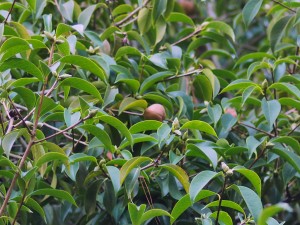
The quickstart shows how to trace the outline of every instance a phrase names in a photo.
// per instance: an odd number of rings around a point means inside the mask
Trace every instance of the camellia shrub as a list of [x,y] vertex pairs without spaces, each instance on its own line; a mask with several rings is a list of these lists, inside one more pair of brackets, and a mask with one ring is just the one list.
[[106,0],[1,0],[0,5],[0,168],[0,224],[56,225],[131,224],[183,225],[194,224],[256,224],[260,225],[299,224],[300,120],[300,77],[299,73],[300,23],[300,3],[296,0],[249,0],[245,1],[221,0]]

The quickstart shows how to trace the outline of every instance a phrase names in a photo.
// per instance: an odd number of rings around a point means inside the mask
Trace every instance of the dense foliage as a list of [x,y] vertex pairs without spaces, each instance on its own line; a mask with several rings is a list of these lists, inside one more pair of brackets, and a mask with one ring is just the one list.
[[2,0],[0,4],[0,145],[0,224],[62,225],[125,224],[137,225],[148,224],[256,224],[261,225],[296,224],[299,217],[300,128],[300,76],[299,72],[300,22],[300,3],[296,0],[271,1],[255,0],[239,1],[225,0],[54,0]]

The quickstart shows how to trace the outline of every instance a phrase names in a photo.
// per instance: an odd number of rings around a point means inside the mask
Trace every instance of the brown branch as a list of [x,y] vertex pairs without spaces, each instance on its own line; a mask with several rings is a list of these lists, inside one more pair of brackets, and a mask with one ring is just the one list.
[[7,23],[7,21],[12,12],[13,9],[16,2],[16,0],[14,0],[7,15],[3,23],[5,23],[3,24]]
[[251,169],[260,158],[264,156],[262,155],[264,155],[267,148],[264,148],[261,152],[259,156],[252,162],[248,168],[249,169]]
[[130,14],[120,21],[115,23],[115,26],[119,27],[120,26],[132,18],[133,18],[133,16],[137,13],[143,8],[150,2],[150,0],[146,0],[142,5],[133,10]]
[[300,123],[299,123],[286,135],[289,136],[300,126]]
[[223,198],[223,196],[224,194],[227,181],[227,178],[225,174],[225,176],[223,186],[220,194],[220,198],[218,206],[216,218],[215,223],[215,225],[218,225],[219,216],[221,209],[221,205]]
[[276,0],[272,0],[273,2],[285,8],[294,13],[298,13],[296,11],[291,8]]
[[275,135],[270,133],[263,130],[250,125],[246,124],[242,122],[238,122],[238,124],[244,126],[255,130],[265,134],[269,136],[270,137],[275,137]]
[[[189,72],[183,74],[177,75],[170,77],[167,78],[163,80],[163,81],[167,81],[180,78],[182,77],[191,76],[197,73],[201,73],[203,71],[202,67],[201,69],[199,69]],[[157,81],[159,82],[156,83],[160,82],[162,81]]]
[[45,138],[34,141],[34,144],[39,143],[54,137],[60,134],[64,134],[63,133],[74,128],[79,124],[85,121],[86,120],[91,118],[92,116],[90,113],[89,115],[83,118],[76,123],[64,129],[59,131],[59,132],[53,134],[46,137]]

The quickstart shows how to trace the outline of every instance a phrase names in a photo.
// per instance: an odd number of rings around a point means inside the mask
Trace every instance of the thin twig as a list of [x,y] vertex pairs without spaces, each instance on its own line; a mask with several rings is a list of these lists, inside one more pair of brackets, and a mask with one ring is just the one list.
[[119,27],[120,26],[132,18],[133,18],[133,16],[137,13],[143,8],[150,2],[150,0],[146,0],[142,5],[138,7],[129,14],[125,18],[120,21],[116,23],[115,22],[115,26]]
[[221,209],[221,205],[223,198],[223,196],[224,194],[227,181],[227,178],[225,174],[225,176],[223,186],[220,194],[220,198],[218,206],[216,218],[215,223],[215,225],[218,225],[219,216]]
[[[167,81],[180,78],[183,77],[189,76],[193,75],[197,73],[200,73],[204,70],[202,69],[198,69],[196,70],[182,74],[173,76],[171,77],[169,77],[163,80],[163,81]],[[159,81],[156,83],[160,82],[162,81]]]
[[[297,59],[295,64],[293,64],[292,74],[295,74],[298,63],[298,61]],[[297,45],[296,52],[296,56],[300,55],[299,54],[300,47],[298,46]]]
[[300,123],[299,123],[286,135],[289,136],[300,126]]
[[260,158],[263,157],[267,148],[264,148],[261,152],[259,156],[252,162],[248,168],[249,169],[251,169]]
[[291,8],[276,0],[272,0],[273,2],[285,8],[294,13],[298,13],[296,11]]
[[86,120],[91,118],[92,117],[89,113],[89,115],[83,118],[74,124],[64,129],[59,131],[59,132],[53,134],[46,137],[45,138],[34,141],[34,144],[39,143],[54,137],[60,134],[64,134],[63,133],[74,128],[79,124],[85,121]]
[[14,0],[8,13],[3,23],[6,24],[8,19],[11,14],[13,9],[16,2],[16,0]]
[[255,130],[265,134],[269,136],[270,137],[275,137],[275,135],[270,133],[263,130],[250,125],[246,124],[242,122],[238,122],[238,124],[244,126]]

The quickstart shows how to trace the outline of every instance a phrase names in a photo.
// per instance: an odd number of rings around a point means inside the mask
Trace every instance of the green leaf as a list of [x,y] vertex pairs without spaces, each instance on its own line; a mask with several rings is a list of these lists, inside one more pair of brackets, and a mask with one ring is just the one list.
[[270,140],[270,142],[275,143],[281,143],[291,146],[294,151],[299,155],[300,155],[300,146],[299,142],[295,139],[291,137],[287,136],[280,136],[282,137],[277,137]]
[[254,187],[259,197],[261,197],[261,180],[257,173],[242,166],[237,166],[232,169],[235,171],[236,171],[246,177],[251,183]]
[[293,85],[288,83],[278,82],[279,83],[275,83],[268,87],[270,88],[267,89],[273,89],[273,88],[280,91],[286,92],[295,96],[299,99],[300,99],[300,91],[297,87]]
[[120,14],[129,13],[133,11],[133,7],[131,5],[127,4],[123,4],[119,5],[115,8],[114,9],[112,12],[112,16],[114,16],[114,17]]
[[169,71],[164,71],[166,72],[159,72],[152,75],[145,79],[142,84],[141,84],[139,93],[142,94],[147,90],[152,87],[157,83],[163,81],[164,79],[173,75],[173,73]]
[[300,173],[300,157],[296,154],[287,150],[280,149],[274,148],[273,147],[270,151],[278,155],[282,158],[286,160],[290,165],[294,167],[295,170],[299,173]]
[[28,109],[29,110],[30,110],[35,107],[36,102],[36,98],[34,93],[30,89],[22,87],[16,87],[18,88],[14,88],[12,91],[16,93],[24,100],[25,104]]
[[70,163],[73,164],[74,164],[78,162],[85,161],[89,161],[95,163],[97,163],[97,159],[93,156],[88,155],[83,153],[78,153],[71,155],[69,158]]
[[172,12],[168,18],[167,17],[167,22],[179,22],[186,23],[192,26],[196,26],[195,25],[192,19],[188,16],[182,13],[176,12]]
[[77,206],[75,201],[71,195],[67,192],[62,190],[47,188],[43,188],[45,189],[40,189],[33,192],[28,195],[29,197],[37,195],[42,195],[55,197],[60,199],[65,200],[71,203],[76,206]]
[[210,143],[203,142],[203,143],[192,144],[188,144],[186,148],[187,148],[188,152],[185,154],[188,156],[196,157],[200,157],[208,161],[212,164],[213,168],[216,169],[218,161],[218,156],[216,152],[212,147]]
[[103,100],[99,91],[98,90],[92,83],[80,78],[72,77],[65,79],[58,85],[63,86],[69,86],[83,91],[92,95],[96,98],[101,102],[103,102]]
[[45,163],[56,160],[65,161],[69,160],[68,159],[68,157],[64,154],[63,154],[56,152],[49,152],[47,153],[46,153],[42,156],[35,162],[35,166],[40,167]]
[[271,29],[269,37],[272,51],[275,52],[276,45],[280,42],[284,34],[286,27],[288,23],[291,18],[291,16],[289,15],[284,17],[283,17],[278,20],[271,28]]
[[158,166],[167,170],[175,176],[179,181],[180,182],[187,193],[189,192],[190,183],[189,182],[189,178],[185,171],[180,167],[176,165],[170,164],[166,164]]
[[[133,140],[133,144],[144,142],[157,142],[159,141],[155,138],[149,135],[143,134],[133,134],[132,136]],[[123,149],[129,145],[130,145],[130,142],[126,139],[120,144],[119,149]]]
[[209,29],[209,28],[218,30],[224,33],[225,34],[226,34],[233,40],[231,41],[235,41],[235,35],[233,29],[227,24],[221,21],[210,21],[212,22],[208,22],[208,23],[205,27],[205,29]]
[[84,29],[86,29],[95,10],[101,6],[105,7],[106,8],[107,8],[106,4],[102,3],[98,3],[100,4],[91,5],[86,8],[86,9],[81,12],[78,18],[78,23],[83,25],[84,27]]
[[244,8],[243,9],[242,13],[244,22],[246,25],[246,26],[250,26],[249,25],[252,21],[259,11],[262,4],[263,0],[249,0],[246,4]]
[[143,35],[144,34],[151,28],[151,10],[147,8],[142,8],[139,12],[138,17],[138,21],[137,19],[139,29],[141,34]]
[[152,161],[152,159],[148,157],[138,156],[140,157],[135,157],[129,160],[121,167],[120,174],[120,184],[122,185],[125,180],[125,179],[127,176],[131,171],[133,169],[137,167],[143,163],[148,161]]
[[207,185],[209,181],[218,176],[222,175],[222,172],[217,173],[212,171],[202,171],[194,177],[190,185],[189,191],[192,202],[196,202],[197,198],[197,197],[203,188]]
[[252,61],[261,60],[265,58],[270,59],[274,59],[274,56],[270,54],[263,52],[253,52],[255,53],[250,53],[243,56],[239,58],[235,65],[238,65],[245,62],[252,60]]
[[146,206],[147,205],[143,204],[138,207],[134,204],[133,203],[129,203],[128,205],[128,209],[131,221],[132,221],[132,225],[140,225],[141,223],[141,219],[145,211],[146,207]]
[[98,119],[112,126],[117,130],[123,135],[126,137],[132,147],[133,144],[133,140],[131,134],[127,128],[121,121],[116,118],[112,116],[102,116]]
[[167,211],[160,209],[151,209],[147,211],[142,215],[140,222],[142,223],[146,221],[155,217],[162,216],[167,216],[171,217],[171,216]]
[[99,139],[107,149],[113,153],[115,152],[115,148],[112,144],[110,137],[107,133],[107,132],[101,129],[100,128],[93,125],[89,125],[88,124],[80,126],[80,128],[84,129],[84,130],[93,135]]
[[210,101],[212,100],[213,92],[213,88],[209,79],[209,78],[203,75],[198,75],[200,76],[196,76],[193,82],[194,90],[195,88],[195,93],[196,97],[200,99],[201,100],[206,101]]
[[264,98],[262,101],[262,110],[264,115],[267,120],[270,127],[271,129],[274,124],[277,118],[280,113],[281,109],[281,107],[280,103],[276,100],[272,100],[268,101]]
[[43,81],[43,73],[31,62],[27,60],[19,58],[13,58],[5,61],[0,65],[0,72],[2,72],[8,69],[19,69],[24,71],[34,76],[40,80],[41,81]]
[[89,71],[97,76],[104,82],[106,82],[107,78],[106,75],[101,67],[96,63],[92,60],[86,57],[81,56],[77,55],[69,55],[60,59],[61,62],[66,63],[72,64],[80,67],[85,70]]
[[258,219],[257,224],[258,225],[266,225],[269,218],[278,213],[284,210],[290,212],[292,212],[293,211],[289,204],[285,203],[280,203],[273,205],[266,208],[262,211]]
[[37,82],[41,81],[40,80],[36,78],[20,78],[12,82],[7,86],[10,87],[24,87],[29,84]]
[[217,135],[215,131],[208,123],[201,121],[195,120],[191,120],[193,121],[189,121],[182,125],[183,126],[179,129],[195,129],[212,135],[216,137],[217,137]]
[[145,120],[147,121],[142,121],[137,123],[130,127],[129,132],[130,130],[131,134],[139,133],[144,132],[150,130],[157,130],[162,124],[162,122],[155,120]]
[[42,217],[45,222],[46,222],[46,217],[45,213],[43,209],[38,202],[37,203],[34,199],[30,198],[27,197],[24,203],[25,205],[25,206],[29,207],[29,208],[34,210]]
[[240,79],[236,80],[232,82],[220,92],[222,93],[234,90],[243,90],[251,86],[255,86],[260,89],[261,89],[257,84],[249,80],[245,79]]
[[148,104],[145,100],[138,100],[134,98],[130,97],[126,97],[128,98],[124,98],[119,107],[119,115],[123,112],[130,109],[141,111],[145,111],[143,110],[146,109]]
[[[245,218],[246,216],[246,215],[242,207],[238,204],[232,201],[228,200],[222,200],[221,205],[221,207],[225,207],[233,209],[244,214]],[[214,207],[219,207],[219,199],[218,201],[214,201],[209,203],[205,206],[205,208]]]
[[[176,203],[172,210],[171,214],[170,223],[173,224],[176,220],[182,213],[193,205],[193,203],[191,200],[190,194],[186,194]],[[217,194],[213,192],[207,190],[203,190],[199,192],[199,193],[196,197],[194,202],[197,202],[205,198],[207,198],[211,196]]]
[[116,196],[121,187],[120,176],[120,170],[117,168],[113,166],[106,166],[106,168],[112,182],[112,184],[114,188],[114,189]]
[[158,19],[166,10],[167,4],[167,0],[154,0],[153,2],[152,19],[152,24],[155,25]]
[[242,186],[232,185],[230,187],[237,191],[243,198],[251,214],[256,222],[258,221],[259,216],[263,209],[262,203],[260,198],[254,191],[247,187]]
[[[232,220],[230,216],[227,212],[223,211],[219,211],[219,219],[218,217],[219,222],[223,222],[221,223],[228,225],[233,225],[233,224]],[[216,219],[217,217],[218,212],[214,212],[208,217]]]
[[128,55],[141,56],[141,52],[137,49],[133,47],[129,46],[124,46],[120,48],[119,48],[116,54],[115,53],[115,58],[116,60],[124,56],[124,55]]
[[77,31],[81,36],[84,36],[84,26],[81,24],[79,24],[71,26],[63,23],[59,23],[57,26],[56,33],[56,37],[58,37],[73,30]]
[[18,53],[20,53],[31,49],[29,43],[25,40],[21,38],[17,37],[13,37],[8,39],[2,44],[2,45],[0,49],[0,58],[3,62],[8,59],[14,56]]

